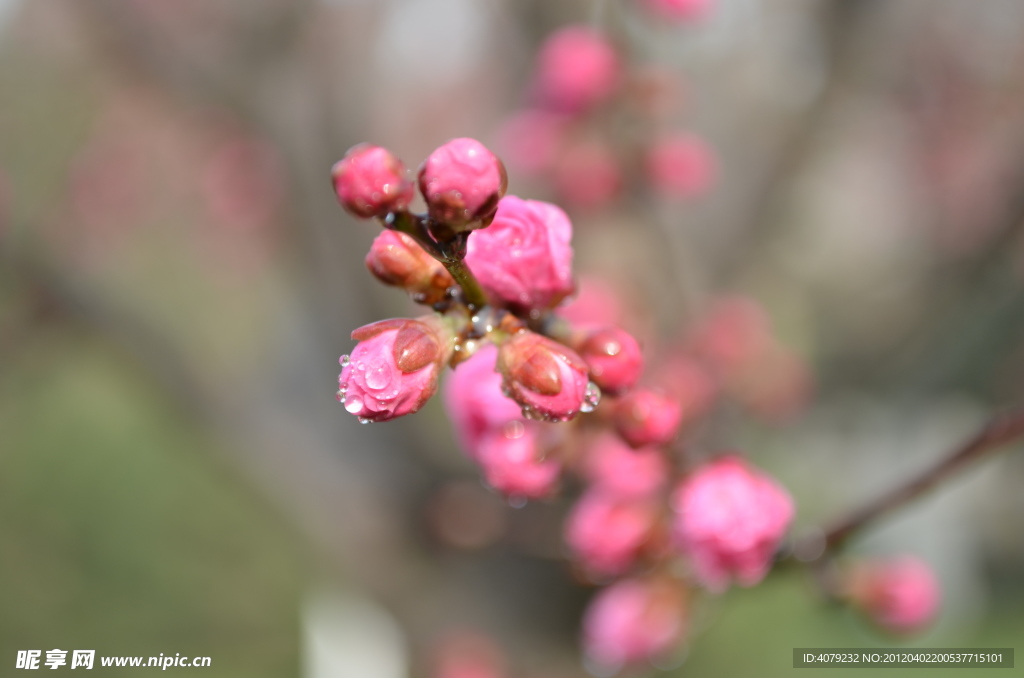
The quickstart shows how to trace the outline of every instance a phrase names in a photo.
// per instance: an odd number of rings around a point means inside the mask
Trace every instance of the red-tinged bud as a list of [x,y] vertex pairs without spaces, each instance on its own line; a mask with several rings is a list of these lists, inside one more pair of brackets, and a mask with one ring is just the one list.
[[615,91],[619,82],[622,69],[617,51],[602,34],[584,26],[570,26],[554,33],[546,40],[539,52],[533,86],[539,100],[547,108],[570,114],[579,114],[608,99]]
[[432,305],[441,301],[446,297],[447,291],[455,282],[444,266],[420,247],[412,237],[398,231],[384,230],[375,239],[365,260],[366,265],[372,274],[385,284],[405,289],[417,303]]
[[711,148],[697,136],[683,133],[676,133],[657,138],[646,155],[646,171],[650,182],[655,190],[664,196],[674,198],[693,198],[706,194],[713,186],[717,177],[717,162]]
[[503,378],[503,387],[509,396],[519,403],[525,417],[550,421],[566,421],[575,417],[578,413],[593,411],[600,398],[600,390],[590,382],[587,365],[574,351],[559,343],[524,329],[509,338],[499,349],[497,367]]
[[625,498],[605,492],[600,489],[592,489],[583,495],[575,505],[568,517],[565,529],[566,543],[585,568],[599,577],[621,575],[630,569],[644,548],[656,525],[659,514],[657,504],[649,499]]
[[481,228],[489,225],[493,219],[500,200],[507,188],[507,178],[504,166],[496,156],[477,140],[457,137],[433,151],[420,168],[418,180],[420,190],[427,203],[430,217],[456,232]]
[[656,18],[670,21],[685,22],[697,21],[706,17],[714,7],[714,0],[642,0],[645,6]]
[[544,498],[556,489],[562,465],[556,460],[540,458],[538,442],[538,424],[533,422],[511,422],[500,429],[488,431],[479,439],[476,459],[480,464],[487,483],[496,490],[510,497],[527,499]]
[[452,334],[446,325],[436,316],[427,316],[416,320],[406,319],[385,320],[359,328],[352,333],[352,338],[359,342],[350,355],[341,357],[342,372],[339,377],[338,401],[343,403],[347,411],[357,416],[362,423],[384,421],[418,411],[436,390],[440,371],[450,358],[454,343]]
[[926,563],[912,556],[902,556],[889,559],[867,559],[854,563],[845,574],[843,584],[845,597],[882,629],[897,634],[910,634],[921,630],[933,621],[939,608],[941,593],[938,581],[931,569]]
[[597,439],[586,453],[584,471],[586,478],[593,486],[605,493],[620,497],[633,498],[651,497],[667,484],[670,470],[667,460],[661,450],[656,447],[646,447],[639,449],[631,449],[620,437],[610,433],[605,433]]
[[602,670],[602,675],[610,675],[626,666],[639,664],[663,657],[682,641],[687,627],[687,592],[676,582],[660,580],[624,579],[602,590],[593,598],[584,614],[582,627],[584,651]]
[[579,353],[589,367],[591,378],[605,393],[616,394],[625,391],[634,386],[642,374],[644,365],[643,356],[636,340],[629,333],[619,328],[611,327],[591,332],[578,347]]
[[391,212],[405,210],[412,200],[414,189],[407,177],[406,169],[400,160],[384,148],[367,144],[360,144],[349,150],[343,159],[336,163],[332,170],[332,179],[337,197],[341,205],[353,215],[363,218],[381,217]]
[[674,529],[680,548],[690,559],[698,577],[707,587],[715,591],[725,590],[733,576],[744,586],[751,586],[760,582],[769,570],[775,552],[793,517],[793,503],[787,491],[772,478],[752,467],[738,456],[730,455],[704,465],[684,480],[677,489],[673,501],[676,517]]
[[614,416],[615,427],[620,436],[634,447],[666,444],[672,441],[678,433],[682,420],[682,411],[678,401],[665,392],[649,388],[640,388],[623,396],[616,405]]

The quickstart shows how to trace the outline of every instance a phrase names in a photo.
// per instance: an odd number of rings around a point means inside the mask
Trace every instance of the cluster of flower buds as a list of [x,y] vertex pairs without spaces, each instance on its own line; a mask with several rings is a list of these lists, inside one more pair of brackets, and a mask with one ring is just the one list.
[[[378,218],[384,227],[366,259],[367,267],[380,281],[403,289],[434,312],[419,318],[384,320],[353,331],[357,346],[342,360],[338,397],[345,409],[367,424],[417,412],[436,391],[445,365],[453,368],[443,385],[443,400],[459,443],[492,488],[517,502],[551,496],[567,471],[576,474],[585,486],[565,522],[565,540],[582,578],[603,586],[585,613],[582,639],[590,660],[610,670],[669,654],[685,638],[689,602],[695,595],[721,593],[732,583],[752,587],[765,577],[793,517],[793,502],[784,488],[737,453],[696,457],[685,436],[723,394],[781,408],[771,397],[792,404],[806,395],[806,386],[765,387],[750,375],[783,353],[762,310],[751,301],[732,298],[714,302],[676,352],[664,354],[654,374],[645,374],[645,357],[619,304],[605,287],[584,288],[574,301],[572,226],[565,213],[555,205],[505,195],[506,178],[502,163],[476,140],[458,138],[440,147],[424,162],[415,185],[398,159],[384,149],[359,145],[334,167],[333,178],[339,200],[354,216]],[[863,574],[849,598],[891,627],[910,626],[905,612],[891,612],[897,588]],[[408,211],[417,184],[428,207],[426,215]],[[571,101],[592,101],[577,93]]]
[[[540,48],[530,86],[528,106],[508,116],[499,134],[499,146],[512,167],[521,173],[545,178],[554,188],[561,203],[584,209],[602,208],[621,195],[626,188],[638,188],[667,199],[689,199],[705,195],[716,181],[717,169],[714,153],[698,136],[673,129],[666,121],[679,105],[677,77],[651,66],[631,67],[620,49],[602,33],[588,26],[570,25],[551,34]],[[710,0],[641,0],[638,4],[659,20],[697,20],[710,10]],[[638,118],[629,128],[646,130],[643,134],[629,133],[622,144],[607,144],[609,121]],[[630,176],[643,177],[642,186],[626,186]]]

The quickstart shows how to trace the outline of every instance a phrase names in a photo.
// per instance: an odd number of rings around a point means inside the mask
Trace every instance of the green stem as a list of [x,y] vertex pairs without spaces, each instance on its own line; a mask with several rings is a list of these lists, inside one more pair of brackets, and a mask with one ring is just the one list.
[[488,301],[484,290],[469,268],[464,264],[466,234],[455,234],[451,241],[437,242],[432,238],[428,229],[427,217],[407,212],[394,212],[385,219],[385,226],[406,234],[413,238],[433,257],[444,265],[461,289],[466,303],[474,311],[487,305]]

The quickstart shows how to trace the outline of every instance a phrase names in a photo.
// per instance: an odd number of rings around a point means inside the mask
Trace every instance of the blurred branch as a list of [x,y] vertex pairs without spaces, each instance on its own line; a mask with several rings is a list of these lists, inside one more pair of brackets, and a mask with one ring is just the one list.
[[742,224],[737,240],[746,239],[745,243],[735,242],[724,249],[725,253],[718,264],[717,276],[724,281],[735,280],[754,262],[763,256],[763,249],[775,234],[777,228],[786,223],[787,201],[803,170],[820,145],[821,138],[834,112],[840,108],[840,104],[871,46],[865,37],[869,17],[879,0],[829,0],[823,5],[820,23],[824,50],[823,59],[827,66],[822,90],[811,105],[791,123],[789,134],[765,175],[762,185],[745,207],[740,217]]
[[995,416],[980,432],[932,466],[908,481],[837,521],[821,535],[810,536],[802,543],[797,543],[793,550],[798,554],[820,553],[815,561],[842,547],[849,539],[880,518],[907,505],[963,470],[967,466],[991,453],[1004,449],[1024,438],[1024,407],[1019,407]]

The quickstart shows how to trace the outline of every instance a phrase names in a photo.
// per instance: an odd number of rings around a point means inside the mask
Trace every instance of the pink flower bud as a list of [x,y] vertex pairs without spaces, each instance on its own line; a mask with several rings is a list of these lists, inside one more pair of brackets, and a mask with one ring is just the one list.
[[406,209],[413,197],[413,187],[406,175],[406,169],[399,159],[384,148],[367,144],[360,144],[350,149],[342,160],[336,163],[332,170],[332,179],[337,197],[341,205],[352,214],[361,218],[381,217],[391,212]]
[[455,430],[456,436],[469,456],[475,459],[479,457],[478,450],[480,440],[485,433],[501,429],[510,422],[521,422],[523,418],[519,404],[502,393],[502,377],[496,370],[498,348],[491,343],[481,347],[468,359],[458,364],[446,380],[444,387],[444,403]]
[[649,388],[639,388],[622,397],[616,405],[614,416],[615,427],[620,436],[634,447],[666,444],[676,437],[682,421],[682,411],[678,401],[663,391]]
[[565,530],[566,543],[575,555],[586,568],[599,576],[619,575],[629,570],[647,542],[657,522],[658,514],[656,505],[650,501],[642,499],[626,499],[594,489],[584,494],[575,505],[568,517]]
[[441,301],[446,297],[447,291],[455,282],[444,266],[420,247],[412,237],[397,231],[383,230],[375,239],[365,260],[366,265],[372,274],[385,284],[400,287],[408,291],[416,302],[426,304],[434,304]]
[[517,422],[510,423],[501,429],[486,431],[479,440],[477,460],[481,464],[485,479],[492,488],[508,496],[526,498],[541,498],[550,494],[556,487],[561,469],[560,463],[554,460],[542,460],[539,455],[537,423],[531,422]]
[[616,326],[590,332],[579,348],[579,353],[589,367],[591,378],[603,391],[613,394],[620,393],[634,386],[642,374],[644,365],[643,356],[636,340],[628,333]]
[[556,159],[559,147],[565,134],[566,120],[564,116],[538,109],[525,109],[515,113],[503,122],[498,134],[498,149],[510,168],[522,174],[536,174],[548,170]]
[[719,592],[727,588],[730,578],[734,577],[746,587],[761,581],[771,566],[773,555],[793,516],[793,503],[787,491],[768,476],[755,470],[738,456],[730,455],[706,464],[682,482],[674,495],[673,506],[677,513],[674,529],[680,546],[691,559],[696,574],[708,588]]
[[713,0],[643,0],[643,4],[658,18],[673,21],[689,22],[702,19],[709,13],[713,6]]
[[595,142],[584,142],[573,145],[563,152],[555,166],[555,185],[561,199],[575,207],[590,210],[595,210],[605,206],[613,200],[618,194],[623,182],[622,175],[617,158],[606,145]]
[[848,572],[845,583],[846,593],[852,603],[870,617],[873,622],[886,630],[900,634],[910,633],[920,630],[936,617],[941,595],[939,583],[928,565],[911,555],[885,560],[867,560],[856,563]]
[[635,450],[626,445],[617,435],[605,434],[598,438],[586,453],[585,462],[585,476],[595,488],[603,492],[621,497],[636,498],[648,497],[658,492],[666,483],[669,473],[668,463],[661,451],[655,447],[647,447]]
[[708,309],[696,330],[692,341],[695,352],[721,374],[728,375],[745,368],[762,353],[766,345],[773,343],[769,317],[757,301],[743,296],[730,296],[716,299]]
[[586,363],[574,352],[566,346],[528,330],[523,330],[510,337],[499,349],[497,366],[503,377],[503,387],[511,398],[521,405],[524,417],[549,421],[565,421],[573,418],[580,412],[589,412],[595,408],[600,397],[600,391],[590,383]]
[[450,141],[433,151],[420,168],[418,180],[420,189],[427,203],[430,217],[456,231],[487,226],[493,218],[499,201],[506,191],[507,179],[504,167],[499,159],[477,140],[469,138],[458,138]]
[[572,26],[560,30],[548,37],[539,52],[534,85],[537,96],[546,107],[562,112],[579,114],[606,100],[614,93],[618,83],[621,69],[618,55],[609,42],[599,33],[583,26]]
[[556,206],[544,202],[524,200],[514,196],[508,196],[500,201],[495,219],[489,228],[476,231],[469,237],[466,262],[488,293],[497,300],[519,309],[551,307],[572,292],[572,226],[566,214]]
[[717,172],[717,165],[713,151],[699,138],[693,135],[679,133],[664,136],[656,140],[647,153],[646,162],[646,170],[649,180],[656,191],[665,196],[676,198],[691,198],[706,194],[715,183]]
[[580,329],[596,328],[620,324],[625,315],[623,299],[614,285],[599,277],[583,275],[580,279],[574,297],[564,305],[557,309],[559,315]]
[[664,655],[682,640],[685,630],[685,592],[670,582],[655,582],[636,579],[626,579],[609,586],[594,597],[584,614],[582,626],[584,650],[593,660],[609,670],[616,670],[626,665],[639,663]]
[[384,421],[418,411],[436,390],[440,370],[449,361],[453,348],[453,338],[442,322],[434,315],[418,319],[390,319],[364,326],[352,332],[352,338],[359,342],[349,356],[342,356],[337,398],[348,412],[357,416],[364,423]]

